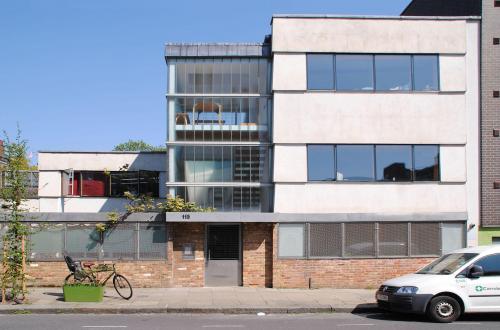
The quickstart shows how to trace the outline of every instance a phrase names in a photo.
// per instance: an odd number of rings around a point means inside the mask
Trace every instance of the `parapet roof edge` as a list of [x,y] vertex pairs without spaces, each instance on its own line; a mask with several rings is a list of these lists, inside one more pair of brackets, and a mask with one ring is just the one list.
[[166,154],[166,151],[68,151],[46,150],[41,150],[37,152],[40,153],[49,153],[70,154]]
[[238,45],[245,46],[262,46],[267,45],[269,44],[254,42],[256,43],[244,42],[168,42],[164,44],[166,45],[164,46],[240,46]]
[[341,15],[319,14],[272,14],[271,25],[274,18],[315,18],[322,19],[320,18],[341,19],[366,19],[389,20],[481,20],[481,16],[401,16],[367,15]]

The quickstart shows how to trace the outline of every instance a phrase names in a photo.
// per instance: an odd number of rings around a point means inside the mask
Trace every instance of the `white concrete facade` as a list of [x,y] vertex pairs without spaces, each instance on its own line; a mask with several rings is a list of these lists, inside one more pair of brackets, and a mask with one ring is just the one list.
[[[430,19],[360,18],[275,16],[272,21],[273,35],[273,125],[275,198],[274,211],[281,213],[353,213],[400,214],[455,212],[467,212],[469,225],[479,223],[479,171],[478,167],[479,135],[479,61],[479,21],[471,19]],[[429,144],[440,145],[440,182],[387,183],[307,182],[307,144]],[[307,66],[306,57],[308,53],[423,54],[439,54],[440,89],[436,92],[347,92],[307,90]],[[471,229],[468,236],[468,245],[475,245],[476,234]]]
[[130,171],[146,170],[147,171],[159,171],[159,198],[166,198],[166,153],[156,152],[76,152],[39,152],[39,212],[81,212],[85,213],[106,212],[117,210],[122,212],[127,201],[125,198],[107,197],[94,197],[64,196],[63,189],[63,172],[71,170],[76,171],[118,171],[125,166]]

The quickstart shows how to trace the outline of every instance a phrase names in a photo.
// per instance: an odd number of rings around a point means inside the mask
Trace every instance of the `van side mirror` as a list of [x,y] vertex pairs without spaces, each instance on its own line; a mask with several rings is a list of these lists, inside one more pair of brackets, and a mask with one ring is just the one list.
[[469,268],[467,275],[470,278],[478,278],[482,276],[484,276],[484,271],[482,267],[483,266],[476,265],[474,265]]

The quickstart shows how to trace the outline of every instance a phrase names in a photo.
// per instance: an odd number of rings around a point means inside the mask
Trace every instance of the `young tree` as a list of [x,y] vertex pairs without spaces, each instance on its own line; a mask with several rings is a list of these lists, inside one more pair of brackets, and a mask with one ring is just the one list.
[[167,150],[163,147],[159,146],[154,146],[147,143],[142,140],[129,140],[129,141],[116,145],[113,149],[113,151],[163,151]]
[[21,138],[21,133],[19,129],[15,140],[12,142],[5,132],[5,156],[7,163],[4,167],[4,177],[5,181],[3,189],[1,189],[2,209],[5,209],[2,213],[7,222],[7,230],[3,237],[3,246],[1,282],[2,294],[2,302],[5,302],[6,291],[10,289],[9,298],[18,304],[25,297],[26,291],[26,272],[25,265],[27,258],[26,242],[29,232],[29,227],[22,222],[26,211],[23,207],[22,204],[26,197],[27,190],[26,185],[27,180],[26,165],[27,141]]

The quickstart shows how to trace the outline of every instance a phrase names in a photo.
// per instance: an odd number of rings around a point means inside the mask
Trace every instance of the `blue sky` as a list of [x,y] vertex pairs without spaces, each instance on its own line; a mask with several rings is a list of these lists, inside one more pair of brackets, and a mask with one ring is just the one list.
[[270,18],[273,13],[294,13],[376,15],[398,15],[411,0],[306,0],[260,0],[248,1],[226,0],[216,1],[190,0],[174,1],[146,0],[140,1],[118,0],[43,0],[1,0],[0,6],[0,129],[14,135],[18,122],[33,152],[40,150],[110,150],[118,143],[132,139],[142,139],[151,144],[160,145],[164,143],[166,132],[166,66],[163,56],[164,42],[260,42],[270,31]]

